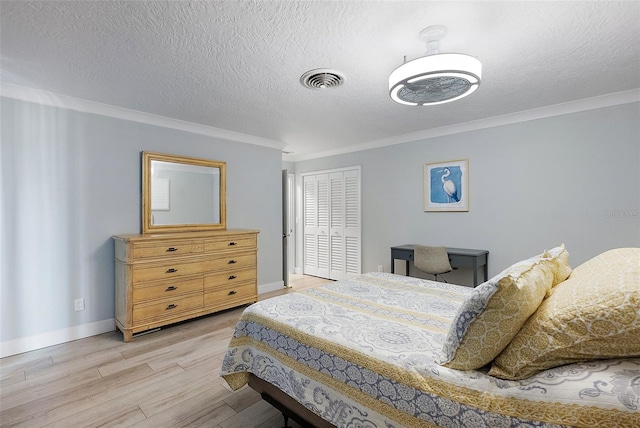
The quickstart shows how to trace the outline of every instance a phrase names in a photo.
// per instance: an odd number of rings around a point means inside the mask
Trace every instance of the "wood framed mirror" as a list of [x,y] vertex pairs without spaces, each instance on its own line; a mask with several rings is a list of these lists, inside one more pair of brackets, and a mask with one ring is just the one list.
[[142,233],[167,232],[181,232],[226,229],[226,162],[150,152],[142,152]]

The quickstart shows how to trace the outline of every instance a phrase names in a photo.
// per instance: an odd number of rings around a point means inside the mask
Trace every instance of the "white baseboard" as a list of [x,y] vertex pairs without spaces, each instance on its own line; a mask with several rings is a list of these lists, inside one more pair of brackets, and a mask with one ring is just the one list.
[[[76,326],[59,330],[7,341],[0,343],[0,358],[18,354],[92,336],[116,330],[114,318],[105,320]],[[280,280],[272,283],[262,284],[258,286],[258,293],[261,294],[284,289],[284,281]]]
[[114,319],[106,319],[106,320],[85,324],[27,337],[7,341],[0,343],[0,358],[18,354],[87,337],[113,331],[115,330],[115,323]]
[[262,294],[274,291],[281,290],[284,288],[284,282],[285,281],[281,280],[280,281],[272,282],[273,283],[262,284],[258,286],[258,294]]
[[303,271],[301,267],[295,267],[294,270],[294,274],[303,274]]

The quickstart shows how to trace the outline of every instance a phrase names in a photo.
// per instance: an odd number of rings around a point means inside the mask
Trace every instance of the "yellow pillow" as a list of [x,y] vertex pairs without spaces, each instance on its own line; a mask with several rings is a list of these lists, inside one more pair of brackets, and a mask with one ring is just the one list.
[[442,348],[442,357],[438,362],[446,367],[467,370],[480,368],[491,362],[507,345],[520,329],[527,319],[538,307],[551,288],[554,280],[554,266],[551,258],[545,258],[541,255],[516,263],[488,281],[478,286],[457,312]]
[[566,364],[594,359],[640,356],[640,248],[622,248],[605,252],[575,268],[568,279],[555,287],[551,296],[547,298],[527,321],[512,341],[494,361],[488,374],[501,378],[514,380],[526,378],[546,369]]
[[442,348],[442,355],[438,363],[448,367],[467,370],[480,368],[489,363],[508,345],[527,319],[538,307],[544,298],[557,283],[564,281],[572,271],[568,263],[569,255],[563,243],[557,247],[515,264],[475,289],[473,294],[465,301],[455,316]]
[[563,243],[561,245],[550,250],[545,250],[541,256],[543,258],[551,258],[554,277],[553,284],[554,287],[568,278],[572,271],[572,270],[569,264],[569,254]]

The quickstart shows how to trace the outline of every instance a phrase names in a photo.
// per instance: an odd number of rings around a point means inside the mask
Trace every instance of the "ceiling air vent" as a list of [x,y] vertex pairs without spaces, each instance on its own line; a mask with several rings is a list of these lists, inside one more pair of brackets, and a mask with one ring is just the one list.
[[310,89],[320,90],[325,89],[334,88],[340,86],[345,82],[345,78],[343,74],[335,70],[327,69],[314,69],[303,74],[300,79],[302,85]]

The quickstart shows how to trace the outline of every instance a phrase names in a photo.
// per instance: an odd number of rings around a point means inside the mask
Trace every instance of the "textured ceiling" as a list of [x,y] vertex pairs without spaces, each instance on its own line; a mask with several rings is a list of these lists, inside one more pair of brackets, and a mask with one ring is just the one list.
[[[300,157],[432,129],[623,91],[640,88],[640,2],[580,1],[565,2],[305,1],[1,1],[0,45],[2,81],[78,98],[200,124],[270,140]],[[388,76],[406,55],[409,60],[424,55],[425,48],[416,35],[429,25],[445,25],[449,30],[440,47],[440,52],[458,52],[476,56],[483,64],[483,81],[477,93],[453,103],[428,107],[412,107],[395,104],[388,96]],[[300,75],[313,68],[333,68],[346,75],[346,85],[324,91],[305,89],[299,82]]]

